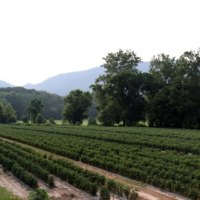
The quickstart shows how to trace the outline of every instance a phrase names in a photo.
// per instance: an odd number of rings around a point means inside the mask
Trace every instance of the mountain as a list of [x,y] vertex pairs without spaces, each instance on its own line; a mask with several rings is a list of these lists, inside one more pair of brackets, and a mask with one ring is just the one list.
[[4,81],[1,81],[0,79],[0,88],[11,87],[12,87],[14,86]]
[[[91,69],[83,71],[66,73],[57,75],[57,76],[52,77],[40,83],[33,85],[35,84],[28,84],[24,85],[25,88],[30,89],[34,89],[39,90],[46,91],[50,93],[54,93],[63,96],[67,95],[70,91],[76,89],[80,89],[84,91],[86,91],[90,90],[90,85],[93,84],[98,76],[103,74],[105,70],[101,67],[96,67]],[[144,72],[147,72],[149,68],[149,62],[144,62],[139,64],[138,69]]]
[[12,87],[7,88],[0,88],[0,99],[3,99],[12,104],[12,105],[16,112],[17,116],[18,119],[22,119],[26,114],[27,116],[27,109],[31,100],[35,98],[37,98],[41,100],[44,106],[43,109],[43,115],[47,118],[61,119],[61,114],[64,108],[64,103],[63,98],[58,95],[54,94],[52,94],[42,91],[37,91],[33,89],[29,90],[30,89],[25,89],[21,87]]
[[89,86],[93,83],[94,83],[96,78],[101,74],[103,74],[104,70],[100,67],[96,67],[89,70],[77,72],[66,73],[55,76],[48,79],[36,85],[28,84],[24,86],[25,88],[30,89],[43,90],[52,93],[58,94],[62,96],[64,96],[68,94],[71,90],[78,89],[85,91],[89,90]]

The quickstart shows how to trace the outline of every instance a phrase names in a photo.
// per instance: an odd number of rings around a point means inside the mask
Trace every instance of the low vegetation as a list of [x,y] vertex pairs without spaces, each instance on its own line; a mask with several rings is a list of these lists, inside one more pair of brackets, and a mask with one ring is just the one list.
[[15,196],[11,193],[9,192],[4,188],[0,187],[0,200],[21,200],[19,198]]
[[[75,165],[71,162],[64,160],[52,158],[51,156],[48,156],[37,153],[29,148],[26,148],[16,144],[7,142],[0,140],[0,156],[1,164],[3,165],[4,169],[9,171],[28,186],[34,189],[38,187],[38,179],[42,180],[51,187],[55,186],[54,185],[54,180],[52,175],[56,176],[76,187],[85,191],[89,193],[94,196],[96,195],[98,190],[103,186],[107,186],[109,180],[106,180],[105,177],[89,171],[83,169]],[[117,190],[113,190],[109,187],[112,192],[124,196],[125,192],[131,190],[130,188],[126,188],[122,185],[114,182],[114,185]]]
[[[52,127],[40,126],[0,126],[0,136],[6,138],[28,144],[57,154],[98,167],[134,179],[151,184],[160,188],[175,192],[191,198],[196,199],[200,197],[199,188],[199,173],[200,161],[199,156],[200,154],[198,140],[200,140],[199,131],[195,130],[166,129],[146,128],[108,128],[92,126],[87,127],[69,126],[56,126]],[[75,180],[77,168],[71,169],[66,161],[58,160],[52,160],[49,158],[44,161],[49,163],[46,168],[43,164],[42,167],[51,173],[66,180],[70,183],[94,195],[99,185],[104,185],[104,180],[100,177],[94,176],[94,181],[88,172],[83,173],[87,180],[84,178],[79,179],[79,175],[77,175],[78,183]],[[54,165],[59,166],[59,173],[54,170]],[[35,162],[40,166],[40,160]],[[80,184],[83,179],[84,185]],[[121,189],[117,189],[119,192]]]

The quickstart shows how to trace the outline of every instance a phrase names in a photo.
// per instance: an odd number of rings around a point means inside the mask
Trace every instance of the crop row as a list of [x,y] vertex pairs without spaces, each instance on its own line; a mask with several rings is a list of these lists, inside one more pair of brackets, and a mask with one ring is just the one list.
[[0,162],[6,170],[11,171],[13,175],[14,175],[23,182],[27,185],[32,188],[36,188],[37,186],[37,181],[35,177],[28,172],[16,162],[8,158],[4,155],[0,154]]
[[49,133],[76,137],[81,138],[95,139],[107,142],[114,142],[122,144],[133,145],[139,145],[143,147],[159,148],[161,150],[176,150],[174,151],[185,153],[200,154],[200,143],[196,142],[200,140],[200,136],[199,131],[195,130],[183,130],[182,132],[179,130],[158,129],[154,128],[135,128],[131,130],[130,128],[108,128],[108,131],[104,128],[94,127],[85,127],[81,128],[73,126],[65,126],[65,128],[60,127],[56,126],[52,127],[44,126],[14,126],[10,128],[22,130],[28,130],[36,132],[36,131],[44,133]]
[[[196,200],[200,195],[200,185],[199,181],[200,175],[200,159],[198,155],[186,154],[175,151],[162,151],[158,148],[148,147],[144,147],[140,145],[130,145],[119,143],[94,139],[86,137],[79,137],[71,135],[54,133],[30,130],[18,129],[11,129],[3,127],[4,129],[0,135],[7,138],[29,144],[51,152],[93,165],[107,170],[116,173],[135,179],[152,184],[161,188],[188,196]],[[81,129],[77,129],[78,132]]]
[[[30,172],[40,179],[44,181],[50,185],[48,186],[54,186],[53,177],[49,174],[52,174],[73,185],[76,187],[81,189],[95,196],[98,190],[103,186],[109,184],[109,181],[105,179],[105,177],[89,171],[81,169],[81,168],[71,163],[70,161],[58,159],[51,156],[44,155],[37,153],[29,148],[22,147],[22,146],[7,142],[0,141],[0,155],[5,157],[5,154],[11,162],[15,164],[20,165],[23,171],[27,171]],[[130,189],[118,184],[114,183],[114,188],[118,188],[117,193],[123,195],[128,191],[130,194]],[[30,184],[22,178],[21,180],[31,187],[36,187],[37,184],[33,185]],[[12,166],[6,167],[5,163],[2,163],[4,167],[5,167],[12,172]],[[16,177],[20,178],[19,176]]]

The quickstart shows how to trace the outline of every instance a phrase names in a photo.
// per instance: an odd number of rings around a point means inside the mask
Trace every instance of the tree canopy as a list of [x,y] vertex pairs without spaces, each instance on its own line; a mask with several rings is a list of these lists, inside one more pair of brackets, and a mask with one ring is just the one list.
[[31,101],[28,108],[28,113],[30,114],[30,118],[31,122],[36,123],[36,118],[37,120],[38,116],[41,116],[42,109],[44,106],[42,103],[42,101],[36,98],[32,100]]
[[137,64],[142,61],[133,51],[124,51],[120,50],[116,53],[110,53],[104,58],[105,62],[104,66],[106,73],[103,75],[99,76],[91,87],[97,102],[98,118],[104,125],[114,125],[115,123],[119,124],[121,121],[125,125],[131,125],[141,120],[147,120],[150,126],[163,127],[194,128],[200,127],[200,52],[189,51],[182,54],[179,58],[171,57],[165,54],[161,54],[152,58],[149,72],[143,73],[137,70]]
[[153,58],[151,62],[150,70],[150,74],[153,78],[156,84],[154,88],[154,92],[150,95],[148,95],[149,105],[148,119],[151,126],[168,127],[191,128],[200,126],[200,92],[200,56],[199,52],[194,52],[190,51],[183,54],[177,59],[173,58],[163,54]]
[[106,125],[113,125],[114,123],[118,123],[122,121],[124,125],[131,125],[136,122],[140,120],[144,119],[144,100],[142,88],[143,82],[143,74],[137,70],[137,66],[141,59],[137,57],[135,53],[131,51],[124,51],[120,50],[116,53],[110,53],[103,59],[107,62],[102,66],[106,69],[106,74],[101,76],[96,80],[95,84],[91,86],[94,94],[97,100],[98,109],[99,113],[98,117],[99,121]]
[[12,88],[0,88],[0,99],[4,99],[12,105],[16,112],[17,118],[17,119],[21,120],[25,117],[27,113],[28,107],[31,101],[32,100],[36,98],[41,100],[42,101],[44,106],[42,112],[42,116],[43,114],[45,118],[49,118],[60,119],[62,118],[61,112],[62,113],[64,106],[63,98],[57,95],[48,93],[43,91],[38,91],[30,89],[25,89],[21,87],[16,87]]
[[92,103],[92,97],[90,93],[88,92],[84,92],[80,90],[77,89],[70,92],[64,99],[65,105],[63,113],[64,120],[66,120],[73,124],[81,123],[84,118],[87,117],[87,113],[86,113],[89,107]]
[[1,101],[3,102],[0,102],[0,123],[11,123],[16,122],[16,113],[11,104],[5,101]]

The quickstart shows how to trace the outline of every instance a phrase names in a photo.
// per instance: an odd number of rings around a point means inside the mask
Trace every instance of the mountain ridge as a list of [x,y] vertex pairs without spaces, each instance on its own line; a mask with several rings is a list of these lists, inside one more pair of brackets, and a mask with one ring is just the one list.
[[[104,68],[99,66],[100,67],[95,67],[87,70],[64,73],[63,73],[50,77],[47,79],[43,81],[36,84],[34,84],[28,83],[22,86],[23,87],[27,89],[34,89],[40,91],[44,91],[62,96],[63,96],[67,95],[70,91],[76,89],[80,89],[84,91],[89,91],[90,89],[90,85],[92,85],[95,81],[98,76],[103,74],[104,72]],[[149,69],[149,62],[142,62],[138,65],[138,69],[143,72],[147,72]],[[0,82],[0,88],[7,87],[14,87],[14,86],[10,84],[3,81],[6,84],[2,84],[2,87],[1,84],[1,80]]]
[[0,88],[13,87],[13,85],[5,81],[0,80]]
[[[24,87],[28,89],[44,90],[50,93],[54,93],[63,96],[67,95],[70,91],[76,89],[80,89],[84,91],[86,91],[90,90],[89,86],[95,82],[96,78],[104,73],[104,68],[102,67],[95,67],[90,69],[81,71],[71,72],[59,74],[55,76],[49,78],[37,84],[26,84]],[[138,69],[146,73],[149,69],[149,62],[143,62],[139,64]]]

